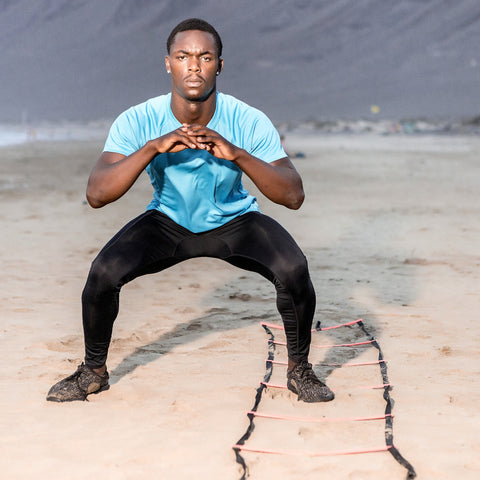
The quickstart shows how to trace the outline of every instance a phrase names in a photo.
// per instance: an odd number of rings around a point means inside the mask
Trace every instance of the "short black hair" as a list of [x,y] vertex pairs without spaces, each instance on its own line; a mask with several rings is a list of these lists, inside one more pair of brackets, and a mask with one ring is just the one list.
[[191,18],[183,21],[178,24],[171,32],[168,38],[166,43],[167,49],[168,54],[170,54],[170,48],[174,41],[176,35],[181,32],[193,30],[198,30],[206,32],[212,34],[216,45],[218,59],[222,54],[223,45],[220,37],[218,33],[212,25],[205,21],[201,19],[197,18]]

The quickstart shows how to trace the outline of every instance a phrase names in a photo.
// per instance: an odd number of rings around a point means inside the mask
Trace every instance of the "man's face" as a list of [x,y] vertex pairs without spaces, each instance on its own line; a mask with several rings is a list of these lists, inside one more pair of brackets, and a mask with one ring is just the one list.
[[216,46],[213,35],[209,33],[197,30],[189,30],[191,31],[180,32],[176,35],[174,41],[171,46],[170,53],[165,59],[167,71],[171,72],[172,80],[172,89],[180,96],[188,101],[205,101],[215,89],[217,72],[220,72],[223,65],[223,60],[217,58]]

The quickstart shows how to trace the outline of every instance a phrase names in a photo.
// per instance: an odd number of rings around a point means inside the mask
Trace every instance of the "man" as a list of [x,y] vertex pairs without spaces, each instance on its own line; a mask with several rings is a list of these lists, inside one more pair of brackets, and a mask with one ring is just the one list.
[[117,315],[120,287],[139,276],[157,272],[189,258],[203,256],[219,258],[243,269],[258,272],[274,284],[277,294],[277,306],[285,326],[289,359],[287,377],[288,388],[298,395],[298,399],[310,402],[333,400],[334,394],[315,375],[308,361],[315,297],[305,257],[291,236],[274,220],[260,213],[256,200],[244,190],[241,181],[242,172],[248,175],[263,194],[272,201],[292,209],[298,209],[304,201],[302,180],[283,150],[278,133],[265,115],[231,96],[216,92],[216,79],[223,67],[221,39],[215,29],[202,19],[188,19],[176,26],[167,40],[166,68],[172,79],[171,93],[151,99],[124,112],[112,125],[105,147],[90,176],[87,188],[87,200],[92,207],[98,208],[116,200],[128,191],[145,168],[154,187],[154,196],[145,213],[128,223],[101,251],[93,263],[82,295],[85,359],[74,374],[59,382],[50,389],[46,400],[59,401],[85,400],[88,395],[108,388],[107,356],[114,321]]

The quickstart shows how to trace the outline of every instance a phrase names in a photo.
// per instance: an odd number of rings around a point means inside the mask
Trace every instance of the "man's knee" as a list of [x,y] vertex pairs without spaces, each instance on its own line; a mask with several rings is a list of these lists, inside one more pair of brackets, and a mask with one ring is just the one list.
[[282,269],[276,272],[276,277],[279,283],[278,287],[287,291],[295,296],[303,296],[314,295],[313,287],[311,282],[307,260],[303,255],[297,257],[295,261],[285,262]]
[[94,292],[99,293],[113,290],[119,287],[121,282],[120,273],[118,267],[118,261],[112,261],[104,257],[100,254],[92,263],[85,287],[84,291],[84,295],[88,295]]
[[299,254],[294,257],[296,258],[290,258],[288,262],[285,262],[282,274],[283,278],[285,278],[294,283],[302,283],[309,280],[309,273],[308,264],[305,256]]

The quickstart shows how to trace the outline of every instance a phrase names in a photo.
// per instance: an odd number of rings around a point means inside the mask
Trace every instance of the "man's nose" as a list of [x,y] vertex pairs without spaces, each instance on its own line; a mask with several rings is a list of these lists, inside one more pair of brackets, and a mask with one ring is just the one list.
[[189,71],[199,71],[200,69],[200,64],[199,60],[193,57],[189,60],[189,66],[188,64]]

